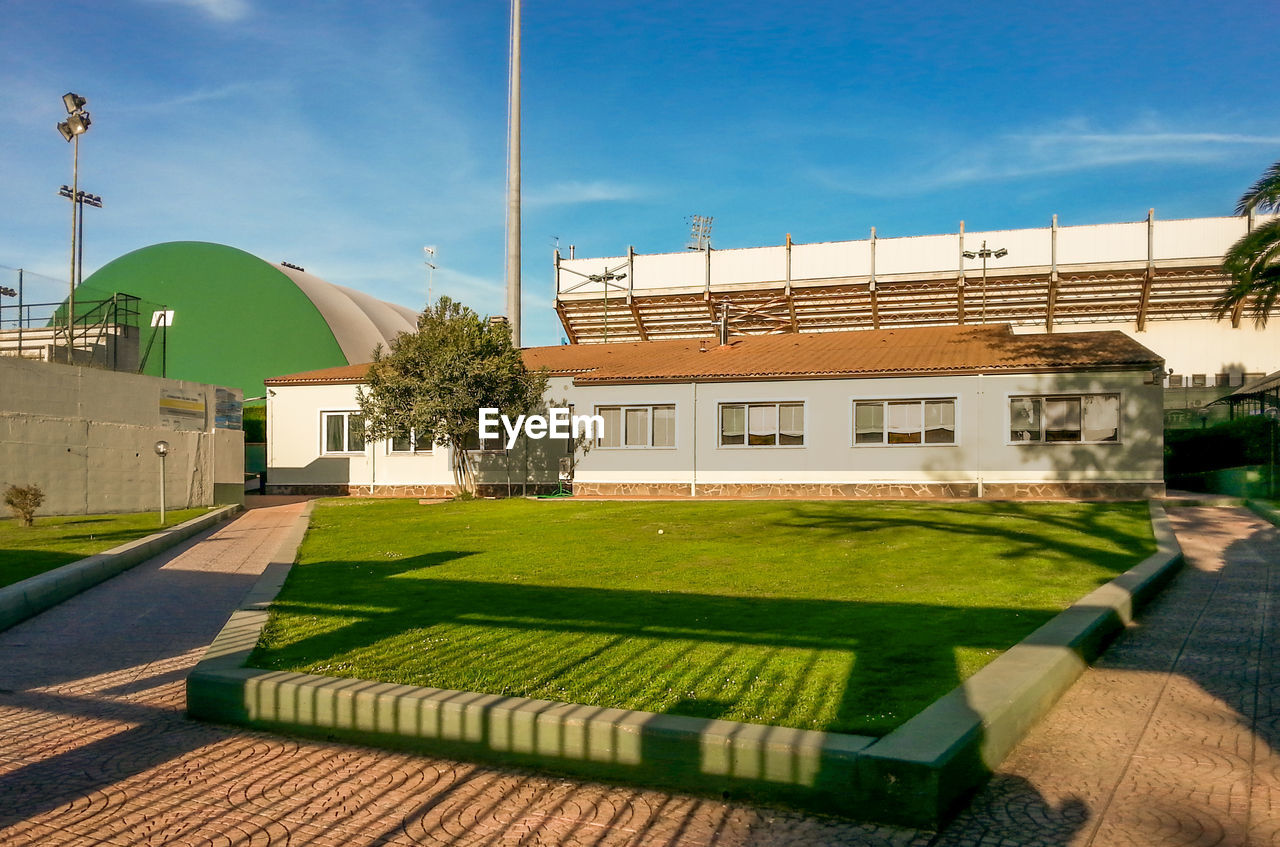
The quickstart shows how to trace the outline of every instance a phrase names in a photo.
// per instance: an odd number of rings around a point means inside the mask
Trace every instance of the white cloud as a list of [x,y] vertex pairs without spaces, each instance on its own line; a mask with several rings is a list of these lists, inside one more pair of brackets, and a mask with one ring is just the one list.
[[227,23],[238,21],[248,16],[252,10],[247,0],[151,0],[151,2],[158,2],[188,7],[216,21]]
[[593,181],[572,181],[562,182],[543,187],[536,187],[523,192],[522,204],[531,207],[543,207],[573,205],[600,202],[612,202],[637,199],[649,195],[648,191],[639,187],[603,180]]
[[1280,146],[1280,135],[1178,130],[1149,119],[1115,131],[1096,130],[1089,122],[1076,119],[1042,130],[996,134],[987,141],[967,144],[963,150],[933,164],[914,167],[908,162],[894,172],[915,174],[889,182],[879,177],[868,179],[837,169],[812,168],[810,177],[828,188],[875,196],[899,196],[970,184],[1096,170],[1123,165],[1201,163],[1227,160],[1245,147]]

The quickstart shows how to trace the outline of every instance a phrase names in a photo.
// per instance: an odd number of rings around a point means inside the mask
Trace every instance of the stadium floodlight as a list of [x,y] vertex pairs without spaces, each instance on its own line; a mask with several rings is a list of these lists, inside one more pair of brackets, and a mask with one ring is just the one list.
[[986,321],[987,262],[987,258],[1003,258],[1009,254],[1006,248],[988,248],[985,239],[980,250],[974,251],[963,251],[962,255],[968,259],[982,258],[982,294],[981,321],[984,325]]
[[87,99],[73,92],[67,92],[62,99],[68,114],[67,119],[57,124],[57,129],[66,141],[73,144],[73,182],[67,195],[72,201],[72,218],[69,285],[70,289],[67,310],[67,363],[73,362],[75,310],[75,292],[78,276],[77,272],[78,262],[77,245],[83,205],[79,200],[78,179],[78,153],[79,137],[86,132],[91,125],[90,114],[82,108],[87,104]]

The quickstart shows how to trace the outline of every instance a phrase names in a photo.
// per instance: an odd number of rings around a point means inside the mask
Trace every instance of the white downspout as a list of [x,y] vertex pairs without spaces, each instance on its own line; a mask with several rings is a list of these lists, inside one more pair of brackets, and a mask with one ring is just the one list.
[[692,422],[693,428],[692,451],[692,468],[691,497],[697,497],[697,483],[696,479],[697,469],[697,396],[696,388],[697,384],[695,380],[691,383],[692,389],[692,399],[693,417]]
[[983,411],[985,400],[983,389],[983,374],[979,372],[977,391],[977,428],[976,439],[977,453],[976,457],[977,471],[977,499],[984,499],[984,488],[982,454],[982,441],[985,436],[983,425]]

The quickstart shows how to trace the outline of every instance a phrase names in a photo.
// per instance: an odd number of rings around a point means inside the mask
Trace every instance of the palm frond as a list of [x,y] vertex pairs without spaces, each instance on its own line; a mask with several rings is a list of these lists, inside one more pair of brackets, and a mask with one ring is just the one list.
[[1214,304],[1214,314],[1219,320],[1231,315],[1243,304],[1247,305],[1256,325],[1260,327],[1265,326],[1268,318],[1280,298],[1280,218],[1265,223],[1238,240],[1224,255],[1223,269],[1233,279],[1230,287]]
[[1264,173],[1239,199],[1236,209],[1236,215],[1243,215],[1252,210],[1267,211],[1275,211],[1280,210],[1280,162],[1276,162],[1267,169]]

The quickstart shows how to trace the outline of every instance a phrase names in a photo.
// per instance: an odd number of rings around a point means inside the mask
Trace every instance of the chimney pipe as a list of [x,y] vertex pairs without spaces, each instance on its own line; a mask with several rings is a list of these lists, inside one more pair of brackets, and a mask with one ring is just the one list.
[[728,315],[728,304],[726,303],[721,305],[721,312],[718,329],[719,344],[724,345],[728,343],[729,334]]

